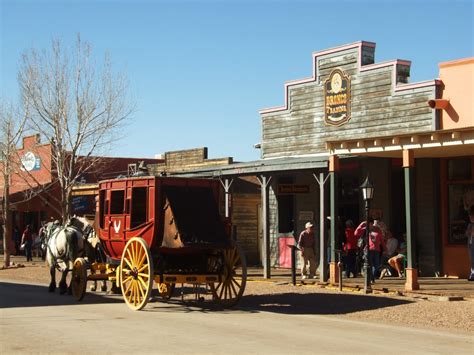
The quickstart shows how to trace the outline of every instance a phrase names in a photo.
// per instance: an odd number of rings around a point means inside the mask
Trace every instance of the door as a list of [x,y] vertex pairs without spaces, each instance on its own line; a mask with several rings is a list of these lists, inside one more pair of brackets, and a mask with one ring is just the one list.
[[111,239],[125,240],[125,190],[113,190],[110,192],[109,223],[109,235]]

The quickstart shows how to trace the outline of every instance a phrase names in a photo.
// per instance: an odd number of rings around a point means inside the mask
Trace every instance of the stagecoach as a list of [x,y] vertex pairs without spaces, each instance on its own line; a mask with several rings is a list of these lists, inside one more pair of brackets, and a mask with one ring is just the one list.
[[241,249],[231,238],[229,219],[224,218],[219,214],[220,192],[219,182],[214,180],[166,177],[154,177],[147,176],[114,179],[100,182],[96,214],[96,232],[100,239],[100,245],[105,253],[105,260],[92,262],[86,258],[75,259],[72,272],[72,294],[79,300],[84,297],[87,281],[108,280],[114,282],[121,289],[123,297],[127,305],[134,310],[141,310],[149,300],[155,283],[159,293],[165,299],[170,297],[176,284],[205,284],[212,295],[214,300],[227,307],[235,305],[243,295],[246,283],[246,261]]

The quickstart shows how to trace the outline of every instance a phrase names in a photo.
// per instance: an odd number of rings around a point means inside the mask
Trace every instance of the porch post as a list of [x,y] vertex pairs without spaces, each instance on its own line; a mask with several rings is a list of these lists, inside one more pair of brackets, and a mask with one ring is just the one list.
[[225,217],[228,218],[229,216],[229,194],[230,188],[233,182],[233,179],[230,180],[230,183],[228,178],[226,178],[223,182],[221,178],[220,180],[221,184],[224,189],[225,195]]
[[326,247],[327,249],[326,240],[325,220],[326,214],[324,200],[324,186],[329,176],[329,175],[324,178],[324,173],[320,172],[319,179],[315,173],[313,175],[319,185],[320,191],[320,204],[319,208],[320,212],[320,255],[319,259],[320,281],[321,283],[325,283],[327,280],[327,254]]
[[405,290],[419,290],[418,273],[415,256],[416,254],[416,242],[414,233],[416,229],[415,205],[414,172],[415,163],[413,150],[403,150],[403,166],[404,170],[405,192],[406,225],[407,262],[407,265],[405,273],[406,277]]
[[267,187],[268,187],[271,181],[271,177],[267,177],[266,175],[261,175],[259,179],[261,186],[262,213],[263,240],[264,248],[264,258],[263,262],[264,272],[264,278],[269,279],[271,278],[270,261],[270,244],[269,221],[269,214],[268,191]]
[[337,192],[336,192],[339,167],[339,157],[335,155],[331,155],[329,159],[330,192],[330,214],[331,218],[330,225],[330,248],[331,252],[330,271],[330,284],[337,284],[339,281],[339,268],[338,263],[336,259],[336,238],[338,231],[339,226],[337,222]]

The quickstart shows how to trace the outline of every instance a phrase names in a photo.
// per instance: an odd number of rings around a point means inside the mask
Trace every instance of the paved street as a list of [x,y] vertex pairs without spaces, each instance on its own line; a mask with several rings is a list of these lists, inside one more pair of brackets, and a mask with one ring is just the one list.
[[[76,303],[72,297],[48,293],[44,285],[32,285],[2,281],[0,285],[0,341],[2,354],[40,352],[65,353],[222,353],[401,353],[473,354],[474,350],[474,340],[472,334],[456,332],[409,328],[343,318],[337,311],[323,306],[326,295],[299,295],[300,299],[284,300],[285,296],[253,295],[244,297],[238,308],[233,310],[223,310],[209,302],[200,303],[192,302],[149,303],[143,312],[133,312],[126,307],[120,296],[105,296],[88,292],[83,303]],[[397,299],[379,298],[376,307],[390,307],[404,302]],[[350,308],[339,310],[341,315],[357,308],[353,304]],[[349,297],[361,297],[345,295],[350,305]]]

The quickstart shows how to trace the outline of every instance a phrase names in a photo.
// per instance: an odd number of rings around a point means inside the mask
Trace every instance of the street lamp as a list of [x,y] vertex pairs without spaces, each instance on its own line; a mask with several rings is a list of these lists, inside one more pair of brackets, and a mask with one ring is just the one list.
[[370,203],[373,198],[374,194],[374,186],[367,175],[365,181],[360,185],[360,189],[362,192],[363,200],[365,201],[366,217],[366,222],[364,254],[364,262],[363,266],[364,272],[364,292],[369,294],[372,290],[370,285],[369,274],[370,270],[369,259],[369,215]]

